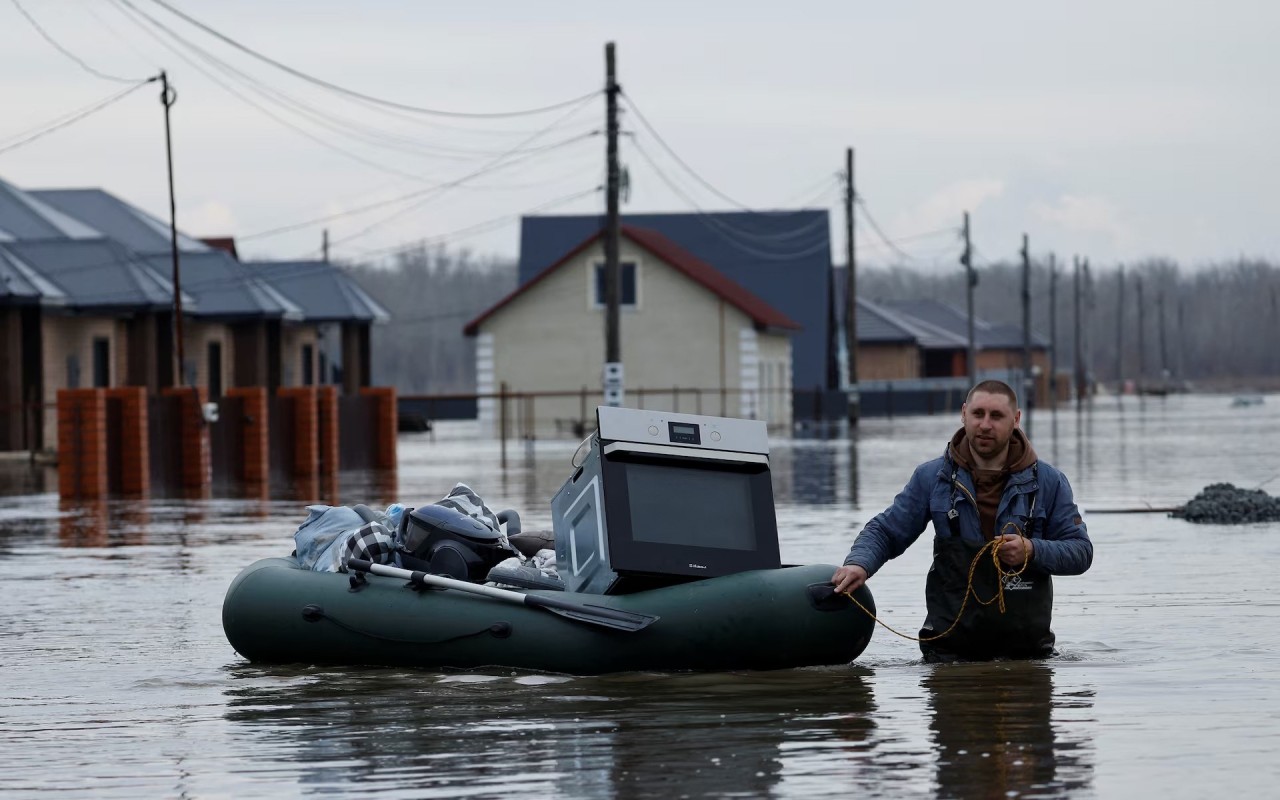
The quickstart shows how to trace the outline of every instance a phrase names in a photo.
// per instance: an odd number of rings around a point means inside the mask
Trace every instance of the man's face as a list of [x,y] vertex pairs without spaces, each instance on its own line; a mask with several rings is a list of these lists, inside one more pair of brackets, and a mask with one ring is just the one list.
[[998,455],[1007,447],[1013,431],[1020,421],[1020,410],[1015,410],[1009,398],[1002,394],[975,392],[962,408],[962,421],[971,450],[978,456],[985,459]]

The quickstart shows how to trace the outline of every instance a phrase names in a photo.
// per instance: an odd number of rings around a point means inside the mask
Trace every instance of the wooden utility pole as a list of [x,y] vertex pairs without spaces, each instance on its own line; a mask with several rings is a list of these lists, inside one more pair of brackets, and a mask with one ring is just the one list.
[[325,264],[329,263],[330,259],[330,247],[329,232],[327,228],[324,228],[322,234],[322,259]]
[[1031,270],[1028,235],[1024,233],[1022,240],[1022,285],[1021,289],[1023,332],[1022,377],[1022,404],[1027,411],[1027,423],[1025,427],[1029,432],[1030,410],[1033,405],[1033,385],[1031,354],[1031,294],[1030,290]]
[[969,213],[965,211],[963,218],[963,228],[964,250],[960,260],[966,271],[966,289],[968,324],[967,357],[967,369],[969,387],[972,388],[977,382],[976,347],[974,313],[974,288],[977,282],[977,276],[972,264],[972,251],[970,233]]
[[1167,339],[1165,321],[1164,291],[1162,287],[1158,293],[1158,304],[1161,367],[1161,388],[1165,388],[1170,374],[1169,368],[1167,346]]
[[1049,317],[1050,345],[1049,388],[1051,397],[1050,404],[1056,407],[1058,397],[1057,388],[1057,348],[1058,342],[1056,320],[1056,286],[1057,282],[1056,257],[1055,253],[1049,253]]
[[1094,303],[1093,288],[1088,257],[1082,259],[1083,299],[1082,309],[1083,323],[1082,333],[1083,345],[1083,386],[1087,396],[1092,396],[1092,389],[1094,333],[1092,329],[1092,322]]
[[860,414],[860,402],[858,368],[856,270],[855,214],[856,192],[854,178],[854,148],[846,148],[845,188],[845,226],[846,246],[845,339],[847,362],[847,376],[848,420],[851,425],[857,425]]
[[1122,263],[1119,268],[1117,294],[1116,344],[1116,369],[1117,395],[1123,394],[1124,388],[1124,371],[1123,346],[1125,273],[1124,267]]
[[1078,410],[1082,408],[1084,395],[1083,387],[1084,377],[1081,314],[1081,266],[1080,259],[1078,255],[1073,257],[1074,336],[1073,340],[1076,405]]
[[173,330],[177,367],[174,375],[173,386],[182,386],[185,381],[184,371],[185,367],[183,321],[180,263],[176,224],[176,203],[171,138],[170,110],[176,101],[177,95],[168,82],[166,72],[161,70],[159,77],[162,87],[161,101],[164,107],[165,133],[170,219],[173,300]]
[[1137,386],[1138,394],[1142,393],[1145,376],[1145,347],[1144,336],[1145,332],[1143,290],[1142,278],[1140,274],[1136,279],[1137,322],[1138,326],[1137,339],[1138,357],[1137,380]]
[[603,391],[605,405],[622,406],[624,394],[624,379],[620,348],[619,313],[620,271],[619,259],[620,235],[619,202],[620,174],[618,156],[618,142],[619,132],[617,106],[619,88],[616,78],[614,42],[607,42],[606,47],[606,144],[607,172],[606,215],[604,236],[605,360],[603,375]]

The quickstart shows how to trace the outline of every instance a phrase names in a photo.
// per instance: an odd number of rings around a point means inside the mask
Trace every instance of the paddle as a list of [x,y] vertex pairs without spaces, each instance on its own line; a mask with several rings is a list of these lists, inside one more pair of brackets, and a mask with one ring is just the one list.
[[631,632],[642,630],[660,618],[656,616],[641,614],[594,605],[574,603],[554,597],[546,597],[465,582],[450,578],[373,563],[360,559],[350,559],[346,565],[351,569],[406,580],[420,586],[429,586],[466,592],[546,611],[577,621],[617,630]]

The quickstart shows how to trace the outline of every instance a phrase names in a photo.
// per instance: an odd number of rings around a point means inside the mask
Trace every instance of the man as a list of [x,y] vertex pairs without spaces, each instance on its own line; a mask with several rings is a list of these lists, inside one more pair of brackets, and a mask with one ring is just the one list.
[[[1042,658],[1052,655],[1055,638],[1051,630],[1052,590],[1050,575],[1080,575],[1092,564],[1093,546],[1065,475],[1038,458],[1021,428],[1015,392],[1003,382],[988,379],[973,387],[961,409],[962,428],[952,438],[942,457],[920,464],[892,506],[867,523],[832,579],[836,592],[852,591],[867,581],[885,562],[902,554],[932,521],[935,533],[933,563],[926,580],[927,618],[919,634],[925,661],[982,660],[998,657]],[[988,548],[995,548],[1000,567],[998,572]]]

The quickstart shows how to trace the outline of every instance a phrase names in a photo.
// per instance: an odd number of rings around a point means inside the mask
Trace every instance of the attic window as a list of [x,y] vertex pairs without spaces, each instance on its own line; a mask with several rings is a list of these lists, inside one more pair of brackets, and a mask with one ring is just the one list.
[[[620,276],[619,295],[619,308],[635,308],[637,295],[636,266],[635,262],[620,262],[619,267]],[[596,263],[594,270],[594,305],[598,308],[603,308],[605,303],[605,276],[603,263]]]

